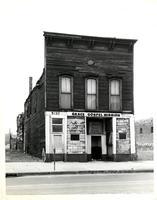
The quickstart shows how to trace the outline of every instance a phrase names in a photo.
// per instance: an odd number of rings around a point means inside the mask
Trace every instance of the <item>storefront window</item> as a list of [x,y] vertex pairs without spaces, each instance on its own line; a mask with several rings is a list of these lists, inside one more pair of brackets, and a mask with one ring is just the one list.
[[53,118],[52,121],[52,132],[55,133],[62,133],[63,131],[63,119],[59,118]]

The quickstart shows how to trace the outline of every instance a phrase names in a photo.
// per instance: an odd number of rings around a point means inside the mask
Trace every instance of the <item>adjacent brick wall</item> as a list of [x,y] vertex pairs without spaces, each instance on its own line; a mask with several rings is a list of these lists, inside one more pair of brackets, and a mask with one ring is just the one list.
[[[136,143],[137,159],[140,160],[152,160],[153,158],[153,133],[151,131],[151,127],[153,127],[153,120],[151,117],[150,119],[140,120],[135,122],[135,127]],[[139,130],[141,129],[142,131]]]

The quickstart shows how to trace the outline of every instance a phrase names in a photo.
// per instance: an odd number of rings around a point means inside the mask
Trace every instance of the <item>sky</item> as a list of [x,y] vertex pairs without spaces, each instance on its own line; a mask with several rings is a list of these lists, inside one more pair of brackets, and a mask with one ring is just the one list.
[[24,104],[29,92],[29,77],[33,76],[33,85],[35,85],[41,74],[44,67],[44,42],[43,31],[96,36],[107,37],[111,37],[131,39],[137,39],[134,50],[134,97],[135,119],[142,119],[154,117],[155,113],[156,87],[155,89],[157,60],[156,61],[157,53],[156,49],[157,39],[157,0],[74,0],[14,0],[5,0],[0,2],[0,71],[0,128],[2,133],[8,133],[10,129],[13,134],[16,134],[16,118],[18,114],[24,111]]

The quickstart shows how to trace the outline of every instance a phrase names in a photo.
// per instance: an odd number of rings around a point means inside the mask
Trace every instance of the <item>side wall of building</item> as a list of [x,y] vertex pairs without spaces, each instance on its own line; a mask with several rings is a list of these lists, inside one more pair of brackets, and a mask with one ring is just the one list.
[[41,78],[38,82],[34,89],[31,92],[25,103],[25,111],[24,116],[25,114],[24,131],[24,142],[25,152],[26,152],[35,156],[41,157],[42,155],[42,149],[45,148],[45,117],[44,113],[45,109],[44,103],[45,104],[44,90],[45,92],[44,79],[44,73]]

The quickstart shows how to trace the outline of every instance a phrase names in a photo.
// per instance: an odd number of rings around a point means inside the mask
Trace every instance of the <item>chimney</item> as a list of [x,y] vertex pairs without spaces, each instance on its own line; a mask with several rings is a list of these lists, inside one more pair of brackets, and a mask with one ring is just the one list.
[[29,77],[29,95],[32,90],[32,77]]

